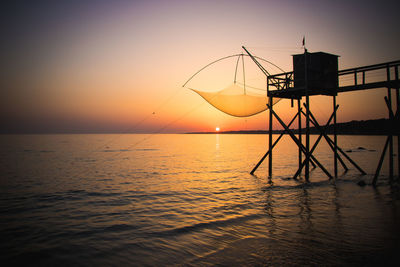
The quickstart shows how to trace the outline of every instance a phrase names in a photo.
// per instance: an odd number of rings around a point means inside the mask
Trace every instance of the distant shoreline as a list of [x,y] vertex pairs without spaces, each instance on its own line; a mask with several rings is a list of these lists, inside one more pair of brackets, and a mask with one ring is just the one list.
[[[390,125],[390,121],[387,119],[378,119],[372,120],[353,121],[342,123],[336,123],[336,131],[338,135],[388,135],[391,129],[394,135],[399,132],[399,125],[396,130],[396,125]],[[184,134],[251,134],[267,134],[270,132],[266,130],[239,130],[237,131],[203,132],[188,132]],[[333,134],[333,125],[329,125],[329,126],[326,130],[326,134]],[[319,134],[320,132],[314,127],[310,127],[310,134]],[[285,130],[273,130],[273,134],[278,134],[285,133]],[[298,133],[298,129],[291,128],[296,134]],[[302,133],[305,134],[305,128],[302,128]],[[320,126],[324,129],[324,124]]]
[[[394,136],[400,134],[400,125],[391,125],[389,119],[377,119],[375,120],[366,120],[345,122],[336,124],[336,130],[338,135],[388,135],[391,130]],[[78,134],[76,135],[96,134],[100,135],[105,134],[267,134],[270,132],[266,130],[248,130],[224,131],[215,132],[217,131],[197,132],[150,132],[139,132],[109,131],[85,131],[77,130],[55,131],[46,131],[35,130],[31,131],[0,131],[0,136],[9,135],[51,135]],[[319,132],[316,128],[312,127],[310,129],[310,135],[319,134]],[[327,134],[333,134],[333,127],[331,124],[326,131]],[[284,133],[284,130],[273,130],[273,134],[279,134]],[[297,134],[299,130],[292,128],[293,132]],[[305,129],[302,127],[302,133],[305,133]],[[278,123],[274,124],[278,126]],[[320,126],[324,128],[324,125]]]

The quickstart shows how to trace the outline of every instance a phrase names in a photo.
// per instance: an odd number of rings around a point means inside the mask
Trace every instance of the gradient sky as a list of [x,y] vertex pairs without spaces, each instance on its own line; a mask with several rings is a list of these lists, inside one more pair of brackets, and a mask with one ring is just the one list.
[[[322,51],[339,55],[339,69],[361,66],[400,59],[400,34],[398,19],[400,4],[396,1],[256,1],[252,0],[234,1],[182,1],[176,0],[154,1],[111,1],[99,0],[39,1],[12,1],[8,4],[2,4],[1,83],[1,96],[0,119],[2,132],[160,132],[213,131],[217,125],[223,130],[266,129],[266,112],[244,119],[230,117],[214,109],[195,93],[180,86],[197,70],[212,61],[221,57],[242,52],[241,46],[245,45],[254,54],[271,61],[287,71],[292,70],[292,54],[301,53],[301,39],[306,35],[306,46],[310,52]],[[338,121],[369,119],[388,117],[383,100],[385,89],[341,94],[338,98],[339,107]],[[322,123],[329,117],[332,105],[328,97],[317,97],[311,104]],[[287,120],[295,112],[290,107],[290,100],[277,103],[276,110]],[[206,87],[224,82],[215,77],[200,82]]]

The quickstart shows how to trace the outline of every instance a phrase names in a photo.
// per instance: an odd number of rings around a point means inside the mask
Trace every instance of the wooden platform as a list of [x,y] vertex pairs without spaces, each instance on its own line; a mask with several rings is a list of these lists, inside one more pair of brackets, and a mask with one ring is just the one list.
[[[267,96],[290,99],[300,99],[308,94],[309,96],[316,95],[324,95],[335,96],[337,93],[380,88],[400,88],[400,82],[398,73],[398,69],[400,65],[400,60],[354,68],[337,71],[338,79],[349,79],[348,84],[340,86],[334,89],[321,89],[310,87],[309,86],[307,92],[305,87],[294,87],[294,76],[293,72],[282,73],[268,76],[267,81]],[[380,71],[386,73],[385,77],[372,77],[375,73]],[[365,81],[373,79],[374,78],[376,80],[367,82]]]

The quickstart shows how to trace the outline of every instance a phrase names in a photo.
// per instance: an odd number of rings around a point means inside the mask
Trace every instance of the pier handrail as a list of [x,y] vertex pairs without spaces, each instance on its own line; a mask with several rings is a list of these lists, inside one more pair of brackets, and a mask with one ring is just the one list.
[[380,69],[387,67],[399,66],[400,64],[400,60],[395,60],[397,61],[393,61],[384,63],[375,64],[366,66],[352,68],[341,70],[338,71],[338,76],[350,74],[357,72],[370,71]]
[[[359,67],[344,69],[337,72],[338,77],[348,75],[354,75],[354,84],[346,86],[339,86],[338,92],[356,90],[368,89],[380,87],[387,85],[392,85],[392,83],[399,83],[395,75],[390,76],[390,80],[385,79],[384,81],[376,82],[372,82],[366,83],[366,73],[370,71],[387,69],[388,72],[390,68],[400,68],[400,60],[395,60],[397,61],[393,61],[382,63]],[[293,71],[288,72],[280,73],[267,76],[268,82],[268,87],[274,87],[278,90],[293,89],[294,83]],[[362,78],[361,85],[358,81],[357,74],[361,73],[362,75],[361,80]],[[268,88],[268,91],[271,91],[271,88]]]

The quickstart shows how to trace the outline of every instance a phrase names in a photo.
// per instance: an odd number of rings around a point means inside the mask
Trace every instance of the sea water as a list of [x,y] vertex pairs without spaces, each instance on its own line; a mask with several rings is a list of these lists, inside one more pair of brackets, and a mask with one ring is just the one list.
[[[310,183],[291,179],[298,167],[298,149],[289,136],[284,136],[273,152],[273,178],[267,179],[267,161],[261,165],[253,177],[249,173],[268,148],[266,135],[191,134],[117,135],[0,135],[0,155],[0,214],[1,262],[11,265],[23,264],[53,266],[94,266],[101,265],[124,266],[163,266],[168,265],[201,266],[213,265],[234,266],[283,266],[302,265],[323,266],[386,265],[400,261],[397,256],[400,240],[400,197],[398,183],[389,184],[387,158],[384,162],[377,187],[356,185],[360,180],[371,183],[386,137],[376,136],[338,136],[339,146],[369,174],[361,176],[357,169],[345,160],[349,170],[346,174],[339,164],[339,179],[331,180],[318,168],[311,170]],[[322,140],[314,155],[333,174],[333,155],[328,145]],[[317,136],[311,137],[313,143]]]

